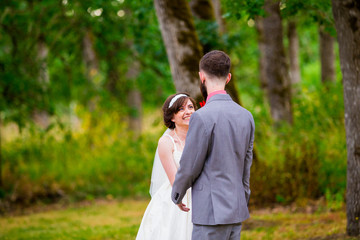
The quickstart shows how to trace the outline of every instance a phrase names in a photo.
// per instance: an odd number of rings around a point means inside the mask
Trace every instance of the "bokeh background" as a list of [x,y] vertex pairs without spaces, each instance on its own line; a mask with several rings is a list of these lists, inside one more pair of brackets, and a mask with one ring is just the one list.
[[[0,1],[0,78],[1,164],[0,211],[5,212],[16,206],[28,206],[36,203],[69,202],[102,198],[113,199],[136,198],[149,198],[149,188],[153,159],[158,140],[164,130],[161,107],[166,97],[182,89],[175,85],[153,1],[105,0],[92,0],[32,1]],[[275,204],[296,204],[302,206],[319,199],[330,209],[341,209],[344,204],[346,181],[346,143],[344,119],[343,89],[335,30],[330,1],[281,1],[278,8],[281,29],[269,29],[273,24],[263,8],[264,1],[233,1],[227,0],[192,1],[176,1],[175,9],[189,10],[184,21],[191,23],[202,54],[213,49],[225,50],[232,59],[233,84],[231,89],[243,106],[253,113],[256,125],[255,155],[251,178],[251,206],[267,206]],[[280,81],[280,95],[290,94],[290,100],[281,100],[291,103],[290,120],[274,118],[272,114],[271,95],[277,87],[263,79],[264,64],[280,63],[288,78]],[[271,36],[279,30],[281,38],[277,45],[281,56],[275,61],[264,58],[264,44],[268,44],[269,31]]]

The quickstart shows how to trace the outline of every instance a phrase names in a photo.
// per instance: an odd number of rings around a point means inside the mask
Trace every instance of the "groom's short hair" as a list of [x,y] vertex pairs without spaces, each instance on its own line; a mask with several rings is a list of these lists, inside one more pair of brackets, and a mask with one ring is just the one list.
[[214,51],[209,52],[202,57],[199,64],[200,71],[204,71],[209,74],[218,77],[226,77],[230,71],[231,63],[229,56],[225,53],[225,52],[217,50],[212,50]]

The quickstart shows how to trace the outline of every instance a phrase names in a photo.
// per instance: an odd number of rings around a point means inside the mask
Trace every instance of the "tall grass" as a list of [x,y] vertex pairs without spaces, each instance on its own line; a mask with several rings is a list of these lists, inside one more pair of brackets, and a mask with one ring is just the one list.
[[[49,199],[69,197],[73,199],[86,199],[103,196],[114,197],[139,196],[146,196],[149,188],[150,176],[154,154],[156,148],[159,131],[152,132],[148,131],[136,140],[127,129],[124,119],[116,113],[98,112],[92,114],[81,112],[80,116],[82,120],[80,127],[77,131],[53,131],[45,134],[39,130],[33,131],[23,134],[14,140],[5,144],[3,148],[4,164],[3,168],[5,185],[4,190],[6,199],[25,203],[29,203],[38,199]],[[154,124],[158,125],[158,121]]]

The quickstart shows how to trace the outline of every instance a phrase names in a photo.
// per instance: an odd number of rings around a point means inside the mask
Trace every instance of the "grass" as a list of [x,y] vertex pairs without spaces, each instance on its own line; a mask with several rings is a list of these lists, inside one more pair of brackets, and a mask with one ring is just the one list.
[[[0,239],[9,239],[13,240],[22,239],[87,239],[91,240],[100,239],[119,239],[124,240],[131,239],[135,239],[137,231],[145,209],[149,200],[125,200],[123,201],[94,201],[89,203],[75,204],[65,207],[61,207],[57,206],[40,210],[32,208],[20,213],[0,217]],[[241,240],[252,239],[252,240],[281,239],[305,239],[312,240],[335,239],[357,239],[346,237],[345,233],[346,221],[346,216],[344,211],[308,213],[302,212],[294,212],[284,208],[279,209],[271,209],[253,210],[251,214],[251,218],[244,222]]]

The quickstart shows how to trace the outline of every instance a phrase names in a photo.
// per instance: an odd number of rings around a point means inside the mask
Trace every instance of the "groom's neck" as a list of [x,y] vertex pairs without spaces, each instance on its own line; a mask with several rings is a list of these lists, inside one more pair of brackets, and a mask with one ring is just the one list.
[[221,79],[209,79],[209,77],[206,81],[206,87],[208,95],[216,91],[225,90],[225,88],[226,82]]
[[211,86],[207,86],[207,91],[208,95],[209,95],[214,92],[217,91],[225,90],[225,85],[216,85],[212,86],[209,84]]

